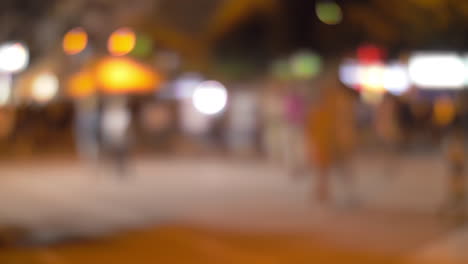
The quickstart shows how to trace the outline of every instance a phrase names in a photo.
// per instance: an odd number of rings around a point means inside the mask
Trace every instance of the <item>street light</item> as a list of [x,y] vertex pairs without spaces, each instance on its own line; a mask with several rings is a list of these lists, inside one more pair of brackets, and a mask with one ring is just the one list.
[[225,87],[220,83],[216,81],[206,81],[199,84],[195,90],[193,94],[193,104],[196,109],[200,112],[206,115],[215,115],[223,111],[226,106],[228,98],[227,91]]
[[127,54],[131,52],[135,48],[136,42],[136,35],[134,31],[130,28],[125,27],[115,30],[110,36],[108,42],[108,51],[114,56],[122,56]]
[[412,82],[421,88],[426,89],[463,89],[465,82],[465,65],[462,58],[457,53],[416,53],[411,56],[408,65],[409,75]]
[[110,57],[102,59],[96,66],[95,71],[96,84],[103,93],[110,94],[147,93],[158,88],[162,80],[160,75],[149,67],[145,65],[128,58],[120,57]]
[[65,35],[62,43],[64,52],[69,55],[73,55],[77,54],[81,52],[86,48],[88,41],[88,36],[86,32],[83,28],[79,27],[77,27],[67,32]]
[[37,76],[33,81],[31,94],[34,100],[39,103],[46,103],[51,100],[57,95],[59,88],[59,83],[58,79],[56,75],[52,73],[46,72],[47,73],[42,73]]
[[19,72],[23,70],[27,67],[29,60],[29,52],[26,46],[19,42],[11,42],[0,45],[0,71],[11,74]]
[[0,73],[3,73],[2,80],[0,87],[1,92],[1,104],[6,104],[10,101],[12,93],[12,82],[13,74],[21,71],[25,69],[29,62],[29,51],[27,47],[23,44],[19,42],[8,42],[0,45]]

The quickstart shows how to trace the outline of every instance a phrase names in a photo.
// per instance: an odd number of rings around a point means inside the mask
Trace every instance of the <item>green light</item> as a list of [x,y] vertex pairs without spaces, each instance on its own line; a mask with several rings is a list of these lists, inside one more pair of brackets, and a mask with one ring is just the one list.
[[291,69],[292,73],[296,78],[303,79],[307,79],[315,77],[321,70],[322,65],[322,61],[319,55],[312,52],[302,52],[295,55],[291,58]]
[[146,57],[151,54],[153,44],[151,39],[145,35],[139,34],[138,33],[134,49],[132,50],[131,55],[135,56],[136,57]]
[[342,11],[340,7],[337,3],[333,2],[318,2],[316,6],[316,13],[319,20],[326,24],[330,25],[334,25],[339,24],[342,20],[343,16]]

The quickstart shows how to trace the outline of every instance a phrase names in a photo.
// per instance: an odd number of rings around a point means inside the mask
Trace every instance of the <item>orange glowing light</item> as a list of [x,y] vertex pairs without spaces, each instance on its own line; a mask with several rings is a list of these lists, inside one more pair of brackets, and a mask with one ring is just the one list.
[[81,52],[86,48],[88,40],[88,36],[86,32],[83,28],[78,27],[71,30],[65,34],[63,41],[63,49],[66,54],[72,55],[77,54]]
[[99,63],[96,68],[96,80],[99,87],[104,93],[116,94],[129,93],[139,93],[152,91],[160,84],[161,80],[160,76],[147,67],[135,62],[132,60],[124,58],[108,58]]
[[134,48],[136,44],[136,36],[134,32],[134,31],[129,28],[120,28],[111,34],[108,41],[108,49],[111,54],[115,56],[120,56],[125,55],[131,52]]
[[83,71],[76,74],[71,77],[68,81],[68,94],[73,97],[78,98],[86,97],[91,95],[95,93],[95,84],[94,80],[93,75],[91,72],[87,71]]

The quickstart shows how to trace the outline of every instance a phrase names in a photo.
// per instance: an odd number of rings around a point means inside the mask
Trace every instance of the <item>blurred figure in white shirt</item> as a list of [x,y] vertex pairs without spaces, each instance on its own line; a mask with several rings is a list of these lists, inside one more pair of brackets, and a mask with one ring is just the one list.
[[102,142],[107,153],[108,153],[111,160],[115,165],[118,176],[125,176],[127,172],[128,153],[129,143],[129,129],[131,122],[131,116],[125,98],[113,98],[105,103],[102,115]]

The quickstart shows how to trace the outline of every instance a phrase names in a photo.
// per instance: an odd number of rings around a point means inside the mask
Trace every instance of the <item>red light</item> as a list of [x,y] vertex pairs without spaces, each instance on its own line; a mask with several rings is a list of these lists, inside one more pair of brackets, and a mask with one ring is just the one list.
[[362,46],[358,48],[357,53],[357,57],[359,61],[359,63],[364,64],[370,64],[377,63],[383,61],[385,56],[385,52],[380,48],[376,46],[368,44]]

